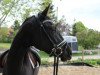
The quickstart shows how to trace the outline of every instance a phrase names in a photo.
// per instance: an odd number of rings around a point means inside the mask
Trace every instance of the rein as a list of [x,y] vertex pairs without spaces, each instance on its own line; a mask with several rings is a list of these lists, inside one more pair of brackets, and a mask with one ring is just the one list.
[[55,57],[57,56],[54,56],[54,66],[53,75],[58,75],[58,68],[59,60],[59,56]]
[[53,50],[54,58],[54,62],[53,71],[53,75],[58,75],[58,68],[59,60],[59,56],[60,56],[62,52],[59,53],[59,54],[55,52],[59,49],[56,48],[54,49]]
[[[62,41],[61,43],[56,46],[54,46],[56,47],[52,49],[51,55],[54,54],[54,66],[53,75],[58,75],[58,67],[59,61],[59,57],[62,53],[62,51],[61,47],[65,45],[66,41]],[[58,51],[60,52],[57,52]]]

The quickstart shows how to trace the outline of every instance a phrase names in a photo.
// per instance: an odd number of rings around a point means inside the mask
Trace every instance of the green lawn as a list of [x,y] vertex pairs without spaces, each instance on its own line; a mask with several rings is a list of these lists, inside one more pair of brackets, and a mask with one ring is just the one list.
[[0,49],[9,49],[11,44],[9,43],[0,43]]
[[48,58],[50,56],[48,54],[42,51],[39,52],[40,56],[40,57],[44,58]]

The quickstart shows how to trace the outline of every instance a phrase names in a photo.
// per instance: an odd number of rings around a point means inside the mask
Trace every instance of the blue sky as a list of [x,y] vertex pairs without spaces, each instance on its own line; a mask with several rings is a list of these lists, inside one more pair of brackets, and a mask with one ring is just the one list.
[[58,19],[62,18],[60,17],[64,15],[66,19],[67,23],[72,24],[74,23],[74,19],[76,19],[76,21],[82,21],[84,25],[88,28],[100,31],[100,0],[54,0],[54,4],[56,9],[58,6]]

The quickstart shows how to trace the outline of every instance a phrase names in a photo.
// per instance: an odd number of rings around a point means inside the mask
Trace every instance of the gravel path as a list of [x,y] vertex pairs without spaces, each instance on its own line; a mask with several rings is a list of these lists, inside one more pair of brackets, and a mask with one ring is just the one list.
[[[58,75],[100,75],[100,68],[91,67],[83,66],[60,66],[59,69],[59,71]],[[42,67],[44,66],[40,67],[39,75],[54,75],[52,74],[53,72],[53,67]]]
[[[100,75],[100,67],[98,68],[85,66],[59,66],[59,70],[58,75]],[[37,75],[53,75],[53,67],[50,66],[48,67],[41,66],[39,72],[39,74]],[[2,75],[1,73],[0,75]]]

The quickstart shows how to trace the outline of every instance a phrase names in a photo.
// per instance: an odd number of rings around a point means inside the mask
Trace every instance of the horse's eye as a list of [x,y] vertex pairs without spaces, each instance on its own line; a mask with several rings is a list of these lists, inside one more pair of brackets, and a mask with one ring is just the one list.
[[50,25],[53,25],[53,22],[49,22]]
[[54,24],[53,21],[49,20],[45,20],[44,22],[43,20],[43,24],[53,25]]
[[42,24],[47,25],[53,26],[52,25],[54,24],[51,22],[45,22]]

